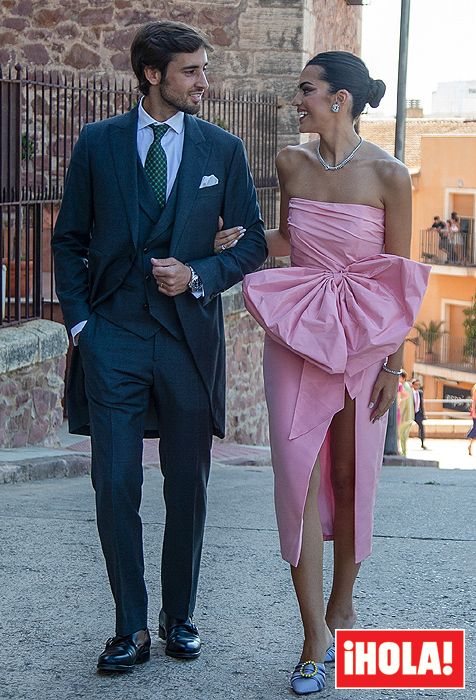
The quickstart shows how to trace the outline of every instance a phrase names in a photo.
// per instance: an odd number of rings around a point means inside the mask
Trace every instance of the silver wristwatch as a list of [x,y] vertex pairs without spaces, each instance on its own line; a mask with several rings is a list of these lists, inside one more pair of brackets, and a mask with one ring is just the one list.
[[190,265],[187,264],[191,272],[191,278],[188,284],[189,289],[193,292],[200,292],[203,286],[201,279],[197,273],[193,269]]

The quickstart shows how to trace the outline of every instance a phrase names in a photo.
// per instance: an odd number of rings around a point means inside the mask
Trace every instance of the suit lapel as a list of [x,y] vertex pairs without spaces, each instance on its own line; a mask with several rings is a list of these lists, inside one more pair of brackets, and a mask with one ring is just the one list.
[[202,178],[206,171],[211,149],[211,143],[207,143],[198,124],[198,120],[190,115],[185,114],[185,128],[183,152],[180,166],[177,177],[177,200],[175,224],[172,235],[170,255],[175,256],[187,220],[194,204]]
[[119,117],[110,129],[110,142],[113,167],[123,199],[134,245],[137,248],[138,236],[138,205],[137,160],[137,128],[138,108],[136,107],[129,112]]

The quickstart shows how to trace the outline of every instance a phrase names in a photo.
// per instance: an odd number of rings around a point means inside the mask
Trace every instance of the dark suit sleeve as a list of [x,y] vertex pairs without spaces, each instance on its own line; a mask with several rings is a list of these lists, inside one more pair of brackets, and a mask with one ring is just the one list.
[[69,330],[80,321],[87,320],[90,315],[87,262],[93,216],[93,207],[92,186],[90,174],[86,126],[82,131],[73,151],[66,179],[62,204],[55,227],[52,243],[54,254],[56,292],[61,304],[66,326]]
[[256,192],[242,141],[237,139],[227,176],[222,213],[225,229],[240,225],[246,227],[246,233],[235,247],[220,254],[201,259],[187,261],[201,278],[204,289],[204,296],[201,301],[205,304],[218,294],[242,280],[245,275],[257,269],[267,257],[267,248],[264,233],[264,228],[257,200]]

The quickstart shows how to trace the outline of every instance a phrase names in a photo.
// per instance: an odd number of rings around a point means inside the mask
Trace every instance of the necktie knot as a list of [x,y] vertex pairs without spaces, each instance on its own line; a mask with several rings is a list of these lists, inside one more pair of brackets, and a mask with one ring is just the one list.
[[169,129],[169,125],[165,124],[152,124],[151,126],[153,130],[154,134],[154,141],[156,141],[160,142],[162,138],[168,130]]

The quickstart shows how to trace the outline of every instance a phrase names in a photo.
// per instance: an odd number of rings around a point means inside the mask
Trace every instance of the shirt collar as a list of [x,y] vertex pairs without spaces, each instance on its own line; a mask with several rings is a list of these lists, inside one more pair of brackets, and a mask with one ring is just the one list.
[[[151,125],[159,123],[144,109],[142,103],[144,98],[142,97],[139,103],[138,112],[138,130],[142,129]],[[179,111],[163,123],[167,124],[174,131],[179,134],[183,131],[184,125],[184,112]]]

